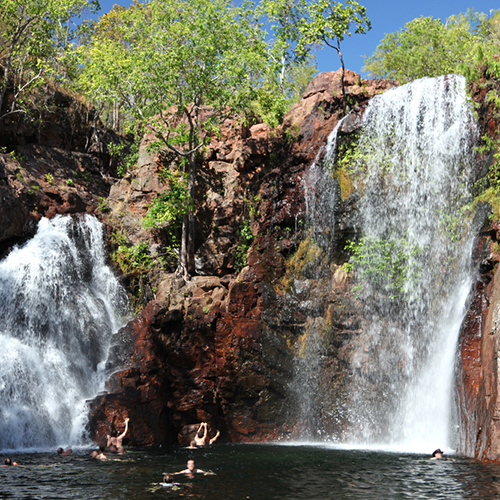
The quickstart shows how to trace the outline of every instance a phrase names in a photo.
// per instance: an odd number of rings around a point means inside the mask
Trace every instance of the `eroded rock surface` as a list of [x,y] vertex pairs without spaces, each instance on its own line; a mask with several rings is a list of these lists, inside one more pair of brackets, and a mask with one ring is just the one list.
[[[187,283],[163,272],[148,276],[155,290],[155,297],[138,317],[120,332],[123,346],[128,345],[128,351],[117,349],[115,358],[126,365],[109,380],[108,393],[100,396],[91,404],[91,432],[98,440],[107,434],[111,423],[130,417],[130,442],[141,445],[181,442],[189,442],[194,424],[208,420],[212,429],[221,429],[221,440],[239,441],[272,440],[293,435],[294,408],[290,408],[290,384],[294,371],[295,342],[308,328],[305,311],[315,310],[327,337],[335,337],[329,355],[332,373],[341,366],[349,352],[347,344],[357,324],[347,317],[354,310],[347,297],[345,279],[337,266],[328,267],[321,276],[303,280],[301,263],[292,271],[286,259],[296,252],[302,239],[305,215],[304,180],[305,170],[315,157],[343,113],[338,72],[318,76],[307,89],[301,102],[288,113],[282,126],[275,130],[261,123],[245,128],[230,120],[224,123],[220,137],[212,140],[205,154],[196,189],[197,245],[196,261],[198,276]],[[141,148],[139,167],[111,188],[107,223],[120,228],[132,242],[148,241],[150,246],[161,245],[155,234],[139,226],[153,196],[167,187],[157,179],[164,158],[147,153],[147,145],[153,138],[145,135]],[[363,106],[371,96],[395,84],[388,82],[368,83],[349,71],[345,87],[355,114],[363,112]],[[255,238],[248,255],[248,266],[236,275],[240,226],[248,220]],[[348,233],[349,216],[339,217]],[[341,249],[337,256],[340,264],[344,258]],[[349,211],[349,200],[340,209]]]

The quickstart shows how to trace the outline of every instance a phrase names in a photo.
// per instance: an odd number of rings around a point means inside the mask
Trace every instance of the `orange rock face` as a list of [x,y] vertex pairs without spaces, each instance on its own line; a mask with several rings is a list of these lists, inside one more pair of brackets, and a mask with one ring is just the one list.
[[498,267],[494,270],[499,258],[491,250],[498,237],[498,227],[493,227],[478,238],[476,256],[480,258],[480,278],[476,283],[468,313],[462,326],[460,346],[460,368],[457,384],[459,407],[459,452],[483,461],[500,461],[500,400],[498,372],[498,344],[500,337],[500,273]]
[[[238,442],[271,440],[290,435],[288,385],[293,375],[293,353],[281,329],[284,320],[275,300],[275,286],[285,270],[285,257],[295,249],[300,238],[298,222],[305,217],[304,173],[342,114],[339,76],[338,72],[319,75],[308,87],[301,102],[288,113],[282,126],[276,130],[262,123],[247,128],[239,126],[235,120],[226,120],[221,129],[221,136],[213,138],[204,156],[197,188],[197,270],[201,274],[187,283],[172,277],[159,283],[155,301],[149,303],[140,316],[121,331],[122,344],[128,346],[115,356],[126,367],[111,377],[107,393],[91,402],[91,432],[97,440],[108,434],[111,424],[130,418],[129,442],[140,445],[156,445],[164,443],[188,443],[197,423],[207,420],[213,432],[219,428],[222,440]],[[110,214],[127,213],[121,220],[128,234],[139,236],[136,221],[145,214],[145,203],[154,191],[146,188],[153,183],[155,158],[144,158],[140,177],[126,179],[114,185],[110,199]],[[367,85],[355,73],[347,72],[346,90],[354,107],[359,105],[358,114],[373,94],[394,85],[390,82]],[[249,218],[249,207],[253,209],[251,228],[256,240],[248,255],[248,266],[235,278],[234,267],[241,223]],[[298,310],[286,312],[292,328],[301,328],[302,314]]]
[[[167,302],[150,302],[141,315],[120,332],[124,345],[128,344],[129,367],[113,375],[108,384],[109,394],[98,396],[91,404],[91,428],[98,442],[109,433],[111,425],[117,425],[127,415],[130,419],[129,440],[135,444],[146,445],[182,442],[187,444],[191,438],[190,426],[203,421],[209,422],[212,429],[219,429],[226,441],[249,441],[277,437],[286,431],[284,406],[285,398],[285,381],[289,378],[292,366],[291,354],[284,340],[274,337],[269,344],[269,333],[259,317],[260,294],[253,283],[232,281],[226,284],[224,300],[207,310],[202,310],[197,304],[199,297],[188,297],[183,315],[179,309],[169,309]],[[272,420],[266,414],[273,404]]]
[[[498,244],[500,236],[500,226],[498,222],[486,224],[477,239],[473,259],[479,269],[479,275],[473,289],[468,312],[462,325],[459,348],[459,365],[457,374],[458,422],[458,431],[459,435],[458,452],[485,462],[500,462],[500,387],[498,353],[500,338],[500,280]],[[498,119],[492,106],[484,103],[489,87],[485,80],[482,85],[472,88],[474,99],[483,104],[479,116],[481,135],[486,134],[493,140],[498,140]]]

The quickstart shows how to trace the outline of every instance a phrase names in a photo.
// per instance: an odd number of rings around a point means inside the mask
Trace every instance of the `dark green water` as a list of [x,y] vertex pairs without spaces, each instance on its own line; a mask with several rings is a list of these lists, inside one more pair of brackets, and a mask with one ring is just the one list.
[[[487,465],[459,457],[454,460],[430,461],[427,456],[366,451],[341,450],[322,447],[303,446],[251,445],[218,445],[208,449],[194,450],[175,448],[160,450],[132,451],[118,461],[101,462],[91,459],[87,450],[63,457],[48,453],[10,454],[22,467],[0,467],[0,498],[19,499],[127,499],[131,500],[189,498],[209,500],[227,500],[360,499],[468,499],[488,500],[500,498],[500,465]],[[198,468],[213,471],[215,475],[198,475],[193,479],[176,475],[181,485],[178,490],[156,487],[152,483],[160,483],[163,472],[173,472],[183,469],[190,458],[194,459]]]

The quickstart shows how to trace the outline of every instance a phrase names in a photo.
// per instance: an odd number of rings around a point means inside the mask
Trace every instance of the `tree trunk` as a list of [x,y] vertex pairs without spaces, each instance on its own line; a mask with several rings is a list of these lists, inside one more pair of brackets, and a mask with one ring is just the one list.
[[179,267],[176,273],[188,281],[195,272],[195,262],[194,258],[195,250],[195,220],[193,211],[190,207],[194,205],[196,170],[196,151],[188,155],[189,163],[189,171],[188,192],[190,199],[190,205],[186,213],[183,218]]
[[347,114],[347,100],[345,90],[345,67],[342,54],[340,50],[340,41],[338,38],[337,41],[338,49],[337,49],[341,62],[342,71],[341,80],[342,97],[343,107],[344,114]]
[[5,96],[8,85],[8,81],[10,77],[10,70],[13,56],[16,46],[21,38],[24,32],[30,25],[35,19],[35,16],[31,16],[23,23],[22,15],[26,6],[24,4],[21,9],[20,17],[17,24],[16,30],[12,38],[6,60],[6,64],[4,70],[3,81],[2,86],[0,89],[0,116],[1,116],[4,103]]

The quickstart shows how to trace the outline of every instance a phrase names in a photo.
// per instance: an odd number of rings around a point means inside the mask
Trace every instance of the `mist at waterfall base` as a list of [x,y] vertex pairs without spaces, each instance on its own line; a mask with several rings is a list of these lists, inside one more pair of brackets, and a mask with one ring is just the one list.
[[[315,333],[314,320],[310,321],[309,333],[298,364],[295,388],[299,395],[300,420],[307,423],[301,432],[305,440],[321,440],[350,447],[389,449],[428,453],[437,448],[454,449],[457,429],[454,395],[454,368],[459,332],[474,274],[471,259],[473,239],[481,218],[471,210],[471,189],[475,180],[474,149],[478,134],[466,93],[464,77],[450,75],[432,79],[424,79],[390,90],[371,100],[363,116],[361,132],[357,141],[357,154],[348,168],[356,198],[356,243],[352,245],[353,292],[357,299],[362,328],[353,335],[350,362],[342,389],[328,395],[321,373],[328,347],[319,327]],[[327,233],[332,241],[338,207],[340,203],[338,149],[342,138],[340,122],[329,138],[323,158],[311,166],[306,184],[309,214],[314,234],[320,240]],[[323,424],[326,415],[331,424],[327,427]]]
[[39,450],[85,443],[85,426],[87,419],[85,400],[94,396],[104,388],[108,350],[114,335],[122,325],[127,313],[126,294],[107,265],[102,226],[94,217],[86,215],[77,217],[57,216],[50,220],[44,218],[40,220],[36,236],[21,246],[16,247],[0,263],[0,344],[2,351],[0,358],[0,450]]

